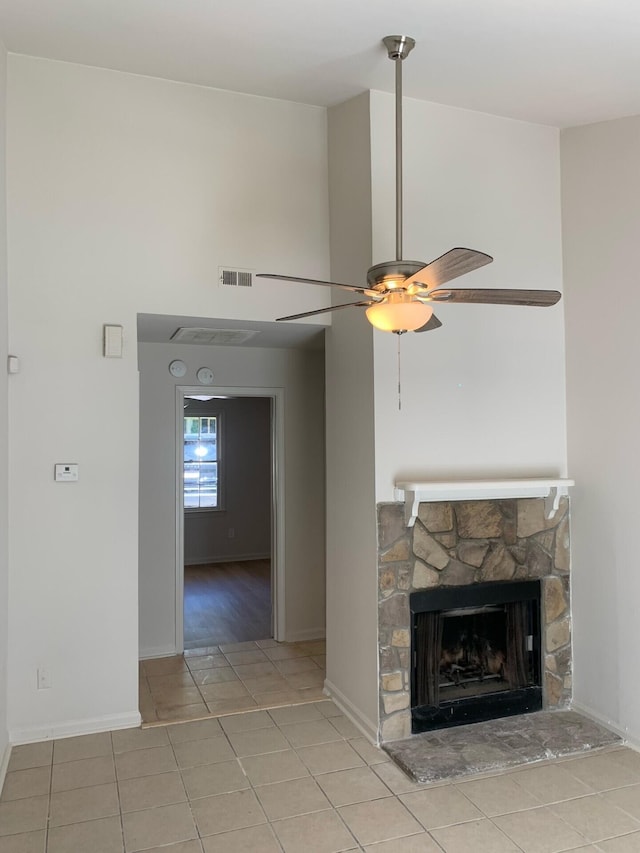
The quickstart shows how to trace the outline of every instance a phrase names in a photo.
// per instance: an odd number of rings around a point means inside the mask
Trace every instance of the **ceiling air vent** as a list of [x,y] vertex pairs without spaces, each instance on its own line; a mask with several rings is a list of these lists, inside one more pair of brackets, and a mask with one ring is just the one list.
[[236,268],[219,267],[219,281],[222,286],[226,286],[247,288],[251,288],[253,284],[253,277],[252,270]]
[[185,344],[208,345],[226,345],[230,346],[243,344],[260,332],[253,330],[229,329],[220,329],[189,327],[179,327],[171,337],[172,342]]

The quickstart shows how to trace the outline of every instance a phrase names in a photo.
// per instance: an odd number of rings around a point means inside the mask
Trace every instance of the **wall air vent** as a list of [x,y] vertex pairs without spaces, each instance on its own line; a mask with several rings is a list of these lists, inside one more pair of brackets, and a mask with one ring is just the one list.
[[208,345],[217,345],[228,346],[241,345],[256,335],[260,332],[254,330],[202,328],[194,327],[179,327],[171,337],[171,342],[185,344]]
[[251,288],[253,285],[253,271],[247,269],[223,267],[219,267],[219,281],[221,286],[227,286],[245,288]]

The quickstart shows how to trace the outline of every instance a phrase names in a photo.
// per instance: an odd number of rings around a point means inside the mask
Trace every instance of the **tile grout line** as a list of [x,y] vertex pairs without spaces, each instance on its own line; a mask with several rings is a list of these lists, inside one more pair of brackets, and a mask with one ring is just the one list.
[[52,791],[53,783],[53,768],[54,766],[53,761],[55,740],[52,744],[49,783],[49,787],[47,811],[47,819],[45,827],[45,841],[44,850],[47,851],[49,846],[49,834],[51,818],[53,789]]
[[495,822],[492,817],[485,815],[485,819],[489,820],[491,824],[495,827],[497,831],[516,847],[522,853],[526,853],[522,847],[513,839],[499,826]]
[[120,795],[120,781],[117,770],[116,759],[115,746],[113,742],[113,732],[111,732],[111,740],[112,756],[114,768],[114,774],[117,794],[120,826],[123,853],[125,853],[126,849],[124,826],[124,816],[122,807],[122,803]]
[[182,773],[182,769],[179,764],[175,750],[175,746],[169,734],[167,726],[167,737],[169,744],[183,788],[185,792],[186,801],[189,808],[189,812],[199,841],[201,849],[203,849],[202,838],[195,815],[193,811],[191,800],[187,792]]

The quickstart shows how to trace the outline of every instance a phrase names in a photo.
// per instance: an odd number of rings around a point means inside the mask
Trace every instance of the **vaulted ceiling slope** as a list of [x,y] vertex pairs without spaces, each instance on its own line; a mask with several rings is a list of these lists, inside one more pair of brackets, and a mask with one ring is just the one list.
[[326,106],[336,104],[367,89],[391,90],[393,83],[380,38],[391,33],[411,34],[418,42],[405,83],[406,96],[528,121],[563,127],[640,114],[640,4],[635,0],[543,0],[527,3],[513,0],[331,0],[315,3],[307,0],[31,0],[2,0],[0,7],[0,37],[10,52],[102,67],[251,94]]

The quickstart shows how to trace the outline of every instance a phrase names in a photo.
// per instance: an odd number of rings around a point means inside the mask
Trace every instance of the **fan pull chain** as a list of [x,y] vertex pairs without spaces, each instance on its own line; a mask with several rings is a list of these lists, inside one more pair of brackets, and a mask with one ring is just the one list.
[[397,351],[398,373],[398,411],[401,411],[401,333],[397,333]]

